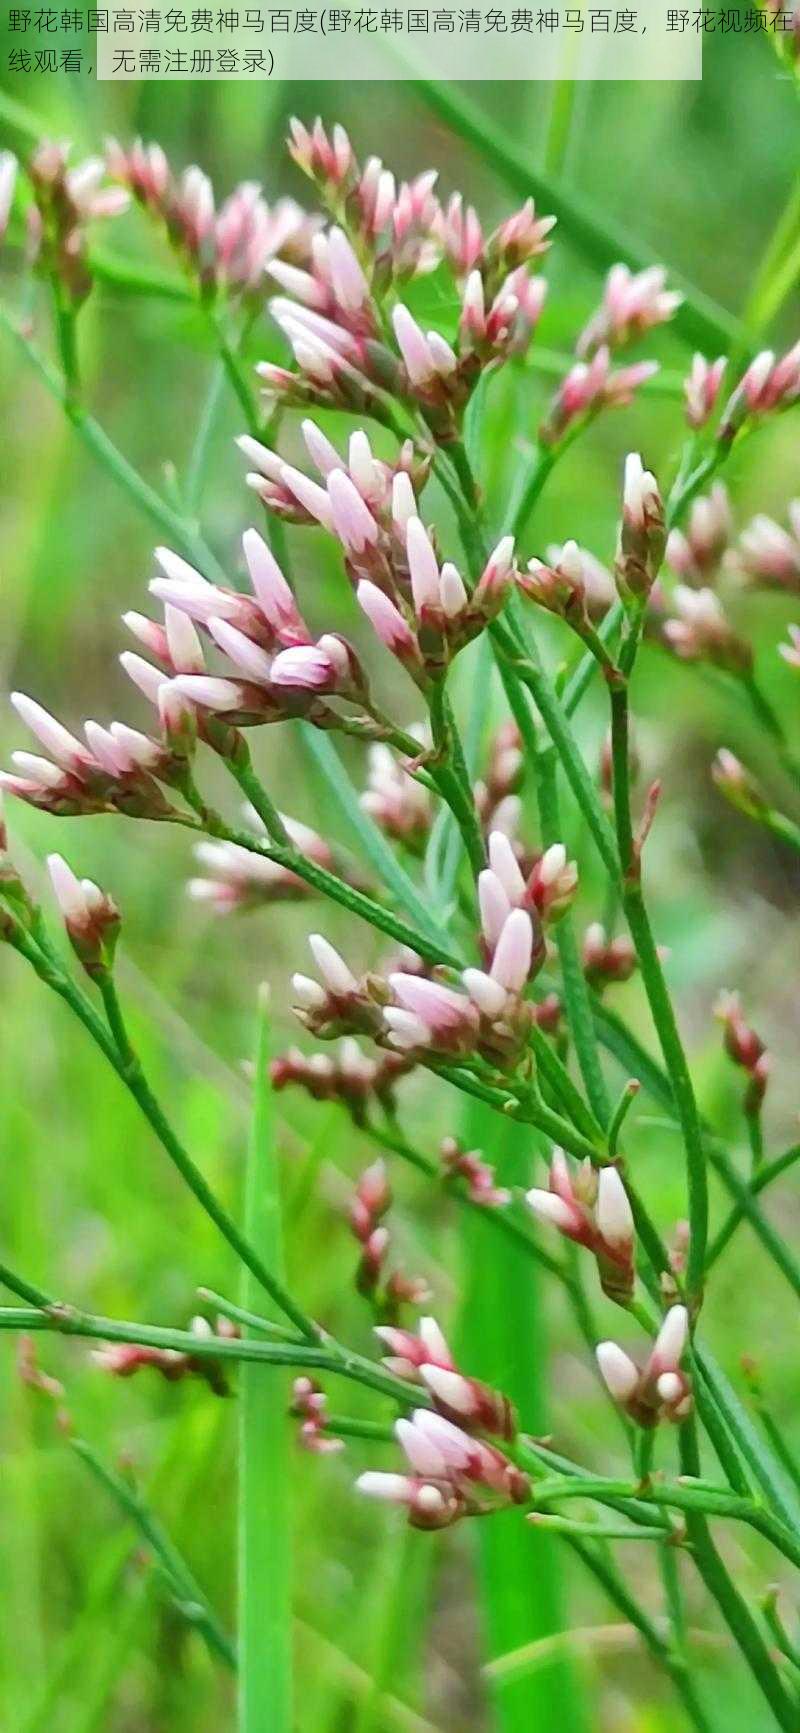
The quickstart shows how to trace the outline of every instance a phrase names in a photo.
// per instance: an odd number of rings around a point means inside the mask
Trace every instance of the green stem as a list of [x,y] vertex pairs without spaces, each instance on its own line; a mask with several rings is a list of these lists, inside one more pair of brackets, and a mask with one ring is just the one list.
[[[800,1159],[800,1143],[792,1146],[780,1156],[760,1167],[748,1186],[743,1182],[739,1182],[749,1202]],[[707,1272],[715,1262],[746,1215],[746,1201],[739,1201],[733,1208],[709,1249],[706,1264]]]
[[305,1315],[244,1239],[179,1140],[151,1089],[130,1041],[112,977],[106,970],[98,981],[111,1033],[111,1040],[91,1005],[72,980],[21,931],[13,940],[15,947],[31,963],[39,977],[62,998],[87,1029],[135,1100],[173,1164],[198,1202],[239,1258],[253,1273],[278,1306],[307,1339],[317,1339],[317,1327]]
[[708,1228],[708,1194],[705,1152],[691,1077],[643,897],[640,861],[634,840],[630,804],[630,756],[628,714],[628,682],[610,687],[614,805],[619,852],[622,865],[622,892],[624,908],[639,961],[642,979],[670,1082],[683,1134],[686,1154],[689,1198],[690,1243],[687,1265],[687,1287],[690,1300],[698,1305],[702,1295]]
[[185,1561],[152,1511],[130,1482],[108,1468],[86,1441],[73,1437],[70,1441],[71,1447],[110,1496],[127,1519],[131,1521],[146,1544],[154,1554],[169,1586],[176,1604],[185,1617],[202,1635],[212,1653],[232,1670],[237,1666],[235,1650],[212,1608]]
[[79,437],[90,452],[156,527],[181,549],[188,559],[197,564],[209,579],[226,582],[226,575],[196,529],[175,512],[143,479],[113,443],[99,424],[82,407],[70,397],[64,382],[1,306],[0,325],[15,342],[56,401],[60,404]]
[[[239,1383],[239,1700],[238,1733],[290,1733],[292,1726],[292,1606],[288,1389],[285,1379],[265,1380],[254,1365],[242,1367]],[[269,1072],[270,1040],[269,1012],[264,994],[260,1010],[255,1063],[252,1126],[245,1182],[244,1231],[248,1241],[257,1245],[280,1282],[284,1281],[280,1194],[272,1094]],[[260,1290],[251,1273],[244,1269],[241,1287],[242,1308],[253,1309]]]
[[[699,1512],[687,1513],[687,1531],[697,1569],[708,1591],[716,1602],[741,1652],[770,1706],[778,1724],[787,1733],[797,1733],[797,1713],[784,1688],[777,1670],[750,1611],[731,1578],[712,1540],[705,1517]],[[682,1469],[686,1475],[697,1476],[700,1467],[694,1424],[690,1421],[682,1425],[680,1444]]]
[[486,865],[485,846],[464,764],[454,718],[446,697],[444,680],[433,683],[430,693],[430,719],[436,761],[432,768],[434,777],[457,823],[472,870],[476,877]]

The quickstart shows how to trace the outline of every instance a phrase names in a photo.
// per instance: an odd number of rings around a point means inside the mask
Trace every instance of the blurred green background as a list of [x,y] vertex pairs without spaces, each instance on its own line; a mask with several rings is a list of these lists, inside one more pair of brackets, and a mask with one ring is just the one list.
[[[18,1381],[12,1340],[0,1346],[0,1572],[0,1725],[8,1733],[217,1733],[233,1725],[233,1689],[162,1594],[131,1533],[56,1433],[49,1405]],[[11,954],[2,956],[0,1243],[10,1264],[91,1310],[182,1325],[200,1282],[234,1295],[237,1272],[126,1097],[60,1007]],[[731,36],[708,45],[702,85],[472,86],[468,94],[536,165],[545,165],[725,306],[738,313],[797,172],[797,97],[764,40]],[[796,1135],[798,998],[797,869],[779,848],[721,804],[707,771],[717,745],[731,745],[785,797],[778,771],[731,690],[647,650],[637,686],[638,740],[647,778],[660,774],[666,794],[649,861],[657,922],[697,1069],[702,1102],[741,1149],[740,1083],[722,1054],[709,1009],[720,986],[743,988],[747,1011],[777,1059],[767,1107],[767,1143],[776,1152]],[[125,915],[121,975],[138,1043],[208,1179],[238,1209],[257,983],[273,985],[279,1047],[295,1038],[285,984],[304,959],[310,920],[361,962],[382,952],[336,910],[299,908],[216,922],[185,899],[190,851],[180,834],[111,819],[55,822],[14,804],[14,855],[38,887],[43,855],[55,847],[114,894]],[[491,1724],[474,1584],[474,1524],[442,1537],[417,1536],[351,1495],[350,1482],[367,1457],[357,1446],[329,1462],[297,1454],[292,1488],[301,1733],[483,1729]],[[154,533],[81,445],[6,341],[0,351],[4,417],[0,685],[29,691],[73,726],[86,716],[145,722],[145,709],[117,666],[124,608],[144,608]],[[436,117],[412,85],[281,87],[43,82],[9,76],[4,87],[50,135],[74,138],[78,155],[96,151],[105,136],[158,138],[177,167],[199,161],[222,196],[242,177],[307,201],[308,190],[281,147],[288,114],[342,120],[361,155],[377,152],[402,175],[436,164],[444,193],[463,186],[489,225],[518,201]],[[41,1363],[64,1380],[76,1427],[109,1462],[126,1453],[229,1628],[234,1627],[234,1403],[148,1376],[120,1385],[97,1373],[82,1346],[41,1339]],[[100,287],[81,316],[83,370],[92,411],[151,483],[168,488],[184,479],[216,364],[201,321],[182,308],[129,300]],[[278,1102],[290,1273],[308,1311],[366,1351],[371,1318],[351,1286],[356,1252],[340,1212],[349,1180],[371,1156],[340,1112],[285,1093]],[[668,472],[681,437],[678,404],[653,396],[605,419],[560,467],[528,532],[526,554],[571,534],[607,559],[613,546],[621,457],[631,448]],[[742,1352],[758,1357],[781,1424],[792,1432],[800,1389],[794,1308],[744,1230],[717,1274],[708,1309],[708,1336],[734,1378]],[[605,1629],[610,1615],[590,1583],[564,1560],[569,1624],[593,1728],[671,1733],[685,1725],[667,1686],[628,1642]],[[564,1450],[594,1464],[617,1460],[618,1442],[559,1296],[547,1294],[530,1349],[532,1370],[550,1347],[548,1427]],[[407,1263],[428,1273],[439,1317],[454,1318],[464,1259],[453,1212],[402,1171],[396,1174],[398,1241]],[[199,506],[205,533],[223,563],[239,569],[239,535],[254,514],[232,438],[242,427],[236,403],[221,392]],[[524,464],[547,385],[528,370],[497,383],[486,422],[483,478],[498,519],[513,459]],[[788,417],[748,446],[729,476],[739,524],[758,508],[778,516],[799,485],[796,420]],[[351,837],[288,728],[256,741],[257,763],[280,806],[350,844]],[[763,1712],[686,1570],[690,1622],[720,1728],[754,1730]],[[561,232],[547,264],[552,290],[540,342],[566,350],[601,290],[597,275]],[[311,623],[346,630],[365,643],[337,564],[322,537],[289,535]],[[678,1143],[643,1110],[630,1144],[642,1185],[665,1232],[685,1208]],[[792,612],[779,598],[761,596],[736,603],[774,702],[788,716],[798,691],[773,648]],[[462,1109],[442,1090],[412,1080],[402,1092],[409,1120],[426,1148],[458,1127]],[[724,1549],[745,1594],[764,1586],[764,1553],[732,1529]],[[602,916],[602,888],[573,814],[569,838],[583,869],[581,920]],[[114,224],[113,247],[150,260],[161,255],[140,216]],[[406,721],[415,718],[413,691],[380,659],[384,694]],[[624,1555],[636,1595],[658,1597],[643,1547]],[[673,369],[687,364],[686,348],[671,333],[639,346]],[[796,1234],[800,1213],[792,1178],[775,1204],[784,1233]],[[581,724],[588,757],[596,763],[604,719],[593,700]],[[612,998],[650,1040],[635,981]],[[0,715],[2,752],[27,744],[5,705]],[[797,293],[784,305],[777,340],[797,337]],[[266,324],[252,335],[252,358],[280,352]],[[29,305],[40,341],[48,345],[44,292]],[[2,141],[23,152],[27,143],[10,110]],[[3,285],[17,309],[25,292],[11,263]],[[453,539],[448,513],[431,488],[425,503]],[[472,1268],[471,1304],[485,1305],[479,1262]],[[284,449],[299,450],[291,416]]]

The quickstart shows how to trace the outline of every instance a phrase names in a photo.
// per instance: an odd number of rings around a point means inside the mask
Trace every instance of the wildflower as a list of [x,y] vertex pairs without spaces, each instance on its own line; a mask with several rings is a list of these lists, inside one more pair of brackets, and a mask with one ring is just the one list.
[[758,782],[733,753],[726,748],[720,748],[712,764],[711,773],[715,785],[732,806],[750,817],[759,818],[768,810],[767,802]]
[[394,600],[369,578],[359,580],[356,597],[384,645],[399,659],[419,685],[426,686],[429,680],[441,677],[453,656],[494,618],[503,606],[513,573],[513,540],[506,536],[496,548],[470,596],[456,567],[447,560],[440,566],[431,538],[419,518],[412,514],[405,523],[405,556],[410,596],[404,597],[397,586]]
[[613,1398],[640,1427],[651,1428],[663,1420],[679,1423],[692,1411],[692,1382],[679,1366],[687,1344],[689,1322],[686,1307],[677,1304],[666,1313],[654,1345],[642,1369],[613,1341],[600,1342],[596,1350],[598,1365],[604,1382]]
[[712,362],[705,359],[702,354],[696,353],[693,358],[691,369],[684,382],[684,393],[686,404],[686,417],[688,425],[695,430],[703,428],[713,414],[718,399],[722,381],[727,365],[727,358],[723,356]]
[[568,372],[555,395],[540,431],[540,438],[545,445],[555,444],[581,418],[596,414],[605,408],[626,406],[632,402],[638,388],[658,372],[658,363],[644,361],[613,371],[607,345],[600,345],[590,362],[578,361]]
[[552,544],[546,548],[546,563],[552,568],[560,568],[568,560],[575,578],[582,588],[585,608],[590,621],[601,619],[615,599],[616,592],[613,577],[607,567],[588,550],[571,540],[560,546]]
[[[229,1394],[229,1386],[220,1361],[209,1354],[134,1344],[113,1342],[92,1351],[91,1357],[96,1367],[114,1377],[129,1378],[146,1368],[154,1369],[169,1383],[181,1382],[188,1376],[205,1381],[216,1396],[224,1397]],[[215,1332],[203,1316],[191,1319],[190,1332],[199,1339],[207,1340],[215,1334],[224,1335],[228,1332],[220,1329]]]
[[753,583],[794,594],[800,594],[800,500],[794,500],[788,507],[790,530],[785,529],[765,514],[758,514],[742,532],[734,557],[737,568]]
[[[204,840],[195,845],[194,856],[204,873],[188,881],[187,891],[192,900],[208,905],[216,914],[226,914],[279,901],[303,899],[314,894],[313,888],[289,869],[250,848],[232,842]],[[281,813],[281,819],[293,844],[309,859],[331,871],[334,864],[332,852],[328,844],[311,828]]]
[[731,528],[731,515],[727,492],[723,483],[717,482],[712,487],[709,494],[697,497],[692,503],[686,533],[672,529],[667,540],[666,555],[667,561],[682,581],[693,587],[703,587],[718,569],[728,544]]
[[655,265],[633,274],[622,262],[612,267],[607,276],[602,302],[579,337],[576,350],[580,358],[591,357],[604,343],[613,348],[623,346],[639,335],[671,319],[684,298],[678,293],[665,289],[666,269]]
[[734,674],[747,673],[753,664],[751,647],[737,635],[727,619],[715,593],[708,587],[693,589],[681,584],[676,587],[672,598],[677,610],[676,616],[666,619],[662,629],[664,640],[680,659],[694,661],[707,661]]
[[355,1484],[365,1495],[406,1506],[412,1526],[427,1529],[446,1527],[463,1517],[482,1514],[509,1504],[525,1503],[531,1490],[528,1478],[495,1447],[468,1435],[456,1424],[423,1408],[395,1423],[395,1434],[411,1468],[411,1474],[364,1473]]
[[59,854],[51,854],[47,862],[51,883],[73,948],[89,976],[103,976],[111,968],[120,926],[119,911],[111,899],[90,879],[79,880],[64,859]]
[[454,1138],[446,1138],[441,1147],[441,1161],[446,1176],[451,1179],[460,1178],[466,1182],[466,1194],[472,1203],[488,1208],[503,1207],[511,1201],[511,1192],[506,1188],[496,1186],[493,1168],[483,1160],[479,1151],[464,1152]]
[[335,948],[321,934],[310,934],[309,944],[321,981],[298,973],[293,976],[292,983],[296,999],[295,1013],[310,1031],[325,1038],[358,1030],[374,1033],[380,1028],[380,1011],[370,1000],[365,983],[357,979]]
[[586,1163],[573,1174],[562,1149],[555,1148],[552,1155],[548,1190],[533,1188],[526,1195],[527,1204],[538,1218],[550,1223],[568,1238],[592,1251],[596,1257],[602,1289],[613,1299],[623,1304],[632,1296],[635,1278],[635,1233],[632,1213],[622,1179],[614,1166],[603,1167],[598,1174]]
[[273,1088],[280,1089],[292,1084],[302,1087],[316,1100],[340,1100],[350,1111],[356,1123],[363,1122],[368,1103],[373,1098],[387,1106],[392,1106],[395,1085],[411,1068],[412,1062],[399,1053],[385,1052],[374,1058],[366,1056],[353,1038],[348,1036],[341,1040],[337,1054],[333,1056],[318,1054],[307,1056],[294,1047],[272,1061],[270,1071]]
[[79,307],[90,291],[92,280],[87,251],[87,226],[91,221],[113,218],[124,212],[129,202],[128,194],[123,189],[104,186],[105,164],[101,158],[93,158],[69,167],[70,145],[46,141],[37,148],[27,166],[35,201],[29,220],[29,251],[34,263],[58,281],[62,292],[74,307]]
[[665,545],[664,511],[660,493],[654,474],[644,469],[640,454],[630,453],[625,462],[622,512],[615,565],[615,576],[622,599],[627,602],[644,600],[648,596],[656,577],[663,557]]
[[628,980],[638,966],[634,944],[626,934],[610,939],[601,923],[595,921],[585,931],[582,948],[582,961],[585,975],[591,985],[600,991],[606,985]]
[[390,838],[402,843],[414,853],[422,853],[430,831],[433,815],[430,796],[427,789],[414,778],[405,767],[406,762],[397,758],[384,743],[373,743],[368,752],[368,786],[360,798],[361,806]]
[[745,1071],[748,1081],[744,1102],[744,1111],[750,1118],[759,1115],[766,1091],[771,1065],[770,1058],[761,1039],[746,1022],[743,1015],[739,996],[736,992],[723,991],[719,996],[714,1007],[714,1014],[723,1024],[725,1049],[735,1064]]
[[326,1429],[328,1422],[326,1395],[309,1376],[299,1376],[293,1381],[290,1413],[301,1421],[298,1431],[298,1441],[303,1449],[318,1455],[339,1453],[344,1447],[344,1441],[327,1433]]
[[426,1386],[438,1411],[465,1430],[476,1429],[510,1439],[516,1434],[516,1415],[507,1397],[459,1371],[444,1337],[433,1319],[427,1317],[419,1320],[418,1334],[389,1327],[377,1327],[375,1333],[390,1352],[383,1362],[398,1376]]
[[0,773],[0,786],[29,803],[58,816],[114,811],[156,819],[170,819],[174,813],[153,776],[169,782],[175,769],[170,752],[137,731],[113,722],[107,731],[91,721],[85,725],[86,746],[27,694],[13,693],[10,702],[50,755],[49,759],[25,752],[12,753],[12,761],[20,774]]
[[402,1302],[422,1304],[431,1297],[427,1284],[422,1278],[409,1278],[399,1269],[384,1278],[384,1267],[390,1252],[391,1235],[383,1220],[392,1203],[392,1194],[383,1160],[379,1159],[362,1173],[348,1204],[348,1218],[351,1228],[361,1247],[361,1255],[356,1277],[356,1286],[359,1293],[370,1299],[378,1314],[389,1323],[396,1323]]
[[750,364],[723,411],[718,437],[721,442],[731,442],[748,419],[780,410],[795,402],[800,394],[800,342],[777,359],[772,351],[761,351]]

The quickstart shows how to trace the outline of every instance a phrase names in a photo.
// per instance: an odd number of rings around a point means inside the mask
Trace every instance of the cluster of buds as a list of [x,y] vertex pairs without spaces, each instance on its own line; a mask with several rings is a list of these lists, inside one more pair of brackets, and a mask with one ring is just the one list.
[[720,994],[714,1007],[715,1015],[723,1025],[725,1050],[736,1065],[745,1071],[748,1081],[744,1099],[744,1112],[749,1117],[756,1118],[761,1110],[768,1082],[771,1065],[770,1058],[760,1038],[744,1019],[738,993],[725,991]]
[[768,812],[768,803],[759,783],[736,756],[728,748],[719,748],[711,767],[712,780],[719,791],[734,808],[751,818],[760,819]]
[[615,575],[620,594],[624,602],[640,603],[648,597],[657,576],[664,554],[666,539],[663,505],[659,488],[653,473],[644,469],[640,454],[630,452],[625,462],[622,511],[615,564]]
[[662,630],[664,641],[681,660],[707,662],[735,675],[747,674],[752,666],[752,651],[750,645],[737,634],[728,620],[718,597],[708,586],[694,589],[685,584],[675,586],[671,599],[677,613],[663,622]]
[[[307,448],[322,480],[315,481],[245,435],[239,446],[257,470],[250,478],[268,507],[297,521],[318,522],[339,540],[359,604],[381,640],[422,687],[443,674],[454,654],[486,627],[503,605],[514,574],[513,538],[503,537],[470,595],[452,562],[440,563],[431,537],[421,520],[414,486],[423,484],[427,467],[416,463],[413,446],[405,446],[394,470],[374,457],[368,438],[361,429],[351,436],[347,464],[313,421],[305,421],[303,430]],[[307,629],[295,618],[295,643],[300,645]],[[292,661],[298,668],[302,659],[298,650]]]
[[79,880],[65,860],[58,853],[48,856],[47,864],[53,889],[71,944],[83,967],[90,977],[105,976],[112,966],[121,923],[119,911],[111,898],[89,879]]
[[[352,648],[337,634],[326,634],[314,642],[282,573],[258,531],[248,530],[242,540],[254,593],[250,595],[209,582],[181,557],[163,548],[155,551],[161,571],[150,589],[165,605],[164,625],[133,612],[124,621],[155,661],[127,651],[120,659],[126,673],[159,714],[160,741],[115,722],[108,728],[86,722],[86,746],[31,699],[18,693],[11,698],[20,715],[50,753],[50,760],[25,753],[12,755],[20,775],[3,775],[2,785],[32,804],[61,815],[117,810],[136,816],[168,820],[175,813],[157,784],[185,787],[186,769],[198,735],[220,750],[235,751],[235,729],[302,716],[321,727],[337,727],[341,719],[322,698],[339,697],[362,708],[369,703],[363,672]],[[228,674],[208,673],[198,626],[234,666]]]
[[650,1429],[663,1420],[678,1423],[687,1418],[692,1408],[692,1382],[680,1365],[687,1344],[689,1329],[688,1313],[684,1305],[674,1305],[666,1314],[651,1352],[643,1368],[639,1368],[630,1356],[612,1340],[599,1343],[596,1352],[599,1369],[604,1382],[612,1397],[639,1427]]
[[490,742],[484,777],[473,786],[473,797],[476,810],[485,831],[500,830],[511,838],[515,837],[520,817],[520,802],[518,793],[524,774],[524,758],[520,733],[515,722],[508,720],[497,729]]
[[587,981],[598,991],[609,985],[628,981],[638,965],[635,948],[628,935],[609,936],[601,923],[593,922],[585,931],[582,946],[582,964]]
[[[290,151],[298,165],[314,180],[336,224],[312,246],[309,270],[273,273],[292,299],[273,304],[273,310],[292,347],[300,375],[270,369],[270,388],[294,402],[338,402],[361,407],[387,388],[415,403],[439,440],[456,437],[463,409],[482,367],[525,350],[542,312],[546,286],[528,270],[546,249],[554,218],[538,216],[530,199],[486,239],[475,211],[456,194],[444,210],[434,192],[437,176],[432,170],[401,186],[376,157],[362,168],[342,127],[329,134],[318,120],[310,131],[295,119],[291,124]],[[403,302],[391,314],[395,348],[391,348],[374,303],[388,287],[444,262],[464,291],[455,346],[437,331],[424,331]]]
[[374,155],[361,167],[345,129],[337,123],[329,135],[318,117],[310,130],[295,117],[290,121],[289,152],[300,169],[314,182],[328,210],[353,235],[378,288],[433,268],[442,252],[433,235],[440,209],[434,190],[437,178],[436,171],[426,171],[410,182],[397,183],[394,175]]
[[674,528],[667,537],[666,560],[683,583],[697,589],[709,584],[719,569],[728,545],[732,524],[731,514],[727,491],[723,483],[715,482],[708,495],[698,496],[692,504],[685,533]]
[[539,432],[540,441],[547,445],[557,444],[568,430],[573,430],[578,422],[597,414],[603,409],[629,406],[637,390],[658,372],[658,363],[642,361],[616,370],[612,368],[608,345],[601,345],[590,362],[578,361],[572,366],[555,394]]
[[[223,915],[236,911],[250,910],[281,901],[301,900],[314,895],[313,889],[288,868],[236,843],[205,840],[195,845],[194,856],[203,874],[187,881],[187,892],[191,899],[211,908],[215,914]],[[316,831],[282,813],[281,820],[294,846],[308,859],[329,870],[335,866],[332,849]]]
[[[114,218],[126,210],[129,203],[128,193],[121,188],[104,185],[106,170],[102,158],[91,158],[73,166],[69,165],[69,144],[45,141],[38,147],[26,168],[35,200],[27,212],[28,256],[31,263],[54,279],[60,291],[75,308],[82,304],[91,289],[92,278],[87,253],[87,226],[91,221]],[[0,198],[1,205],[13,190],[12,170],[6,165],[4,178],[6,192]]]
[[378,1159],[361,1174],[349,1203],[347,1213],[350,1226],[361,1247],[361,1254],[356,1276],[356,1286],[359,1293],[370,1300],[376,1314],[391,1325],[397,1322],[403,1304],[418,1306],[430,1299],[430,1291],[424,1278],[407,1276],[398,1268],[387,1275],[386,1266],[391,1247],[390,1232],[384,1220],[392,1204],[392,1193],[383,1159]]
[[615,588],[611,574],[591,553],[579,547],[573,539],[560,546],[555,545],[548,548],[545,562],[535,557],[529,561],[525,572],[519,575],[518,586],[527,598],[568,623],[581,636],[595,619],[602,618],[615,596]]
[[217,209],[213,186],[207,175],[194,164],[176,177],[161,146],[136,140],[127,150],[114,139],[106,143],[106,160],[109,174],[126,189],[146,211],[164,225],[168,237],[189,269],[196,273],[204,289],[264,295],[266,269],[278,257],[300,264],[306,261],[317,225],[291,198],[280,199],[273,208],[267,204],[257,183],[242,182]]
[[795,595],[800,594],[800,500],[794,500],[788,506],[789,530],[783,527],[765,514],[758,514],[742,532],[733,559],[736,569],[753,584]]
[[357,600],[381,640],[422,688],[443,675],[455,653],[483,631],[504,605],[514,571],[514,545],[511,537],[504,537],[492,554],[474,590],[469,594],[456,567],[449,560],[440,565],[431,537],[418,516],[410,516],[405,527],[405,559],[410,595],[395,580],[393,597],[371,577],[364,577],[357,584]]
[[730,443],[748,420],[788,408],[800,396],[800,341],[777,360],[773,351],[761,351],[750,364],[724,409],[718,433],[719,441]]
[[526,1201],[537,1218],[550,1224],[566,1237],[593,1252],[596,1258],[601,1285],[606,1295],[624,1305],[632,1296],[635,1280],[635,1232],[632,1212],[624,1185],[616,1168],[608,1166],[596,1172],[588,1161],[573,1172],[563,1150],[555,1148],[552,1153],[548,1190],[533,1188],[526,1195]]
[[518,1057],[538,1009],[522,996],[545,958],[542,921],[558,919],[574,896],[578,876],[562,845],[554,845],[537,860],[526,882],[506,833],[496,830],[489,838],[490,865],[478,876],[485,969],[470,967],[461,972],[462,992],[443,981],[405,967],[384,978],[370,974],[358,980],[344,960],[321,935],[312,935],[309,942],[322,980],[296,974],[293,981],[298,1016],[313,1033],[324,1038],[361,1032],[405,1055],[423,1061],[429,1057],[454,1057],[476,1052],[503,1066]]
[[273,1086],[277,1091],[290,1086],[300,1086],[316,1101],[340,1101],[348,1110],[357,1124],[363,1123],[369,1103],[374,1100],[390,1110],[393,1106],[396,1083],[412,1068],[412,1062],[399,1053],[384,1052],[373,1058],[365,1055],[352,1037],[344,1037],[335,1056],[320,1054],[306,1055],[294,1046],[271,1062],[270,1073]]
[[[221,1364],[207,1353],[194,1354],[190,1351],[168,1349],[130,1343],[109,1343],[91,1353],[96,1366],[111,1376],[127,1379],[148,1367],[156,1371],[168,1382],[173,1383],[192,1377],[205,1381],[215,1395],[223,1397],[229,1395],[229,1387]],[[200,1340],[209,1340],[216,1335],[223,1339],[229,1339],[238,1334],[236,1327],[223,1317],[218,1318],[214,1328],[202,1314],[191,1319],[190,1332]]]
[[517,1434],[517,1418],[512,1404],[504,1394],[461,1372],[457,1367],[448,1344],[434,1319],[424,1316],[419,1321],[417,1334],[392,1326],[378,1326],[375,1333],[388,1350],[382,1361],[397,1377],[425,1387],[437,1411],[466,1431],[481,1431],[511,1441]]
[[297,1435],[300,1446],[310,1453],[319,1455],[339,1453],[344,1447],[343,1439],[329,1435],[326,1430],[328,1423],[327,1396],[309,1376],[299,1376],[293,1382],[290,1414],[300,1421]]
[[717,404],[723,377],[727,367],[727,358],[723,356],[709,362],[701,353],[696,353],[693,358],[691,369],[684,382],[685,409],[687,424],[696,432],[706,426],[713,414]]
[[410,772],[406,761],[397,758],[384,743],[376,742],[369,749],[367,786],[360,798],[361,806],[387,836],[416,855],[423,853],[433,823],[433,808],[429,792]]
[[666,270],[660,266],[652,266],[635,273],[622,263],[616,263],[610,270],[606,279],[602,301],[578,339],[577,352],[581,358],[591,357],[604,344],[614,349],[623,346],[653,328],[669,321],[682,303],[682,295],[666,289]]
[[494,1169],[483,1159],[480,1150],[464,1151],[454,1138],[448,1136],[441,1145],[441,1163],[444,1174],[448,1180],[464,1180],[466,1189],[466,1195],[473,1204],[489,1208],[505,1207],[511,1200],[512,1193],[506,1188],[497,1186]]
[[407,1509],[410,1526],[430,1531],[449,1527],[463,1517],[484,1515],[509,1505],[525,1504],[530,1496],[529,1478],[495,1446],[469,1435],[462,1427],[438,1413],[422,1408],[395,1423],[395,1433],[411,1473],[367,1471],[356,1481],[357,1489],[368,1496]]

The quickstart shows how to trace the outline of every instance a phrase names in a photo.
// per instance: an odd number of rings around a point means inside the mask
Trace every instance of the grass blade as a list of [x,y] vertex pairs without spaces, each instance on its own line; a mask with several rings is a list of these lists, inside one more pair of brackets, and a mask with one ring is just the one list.
[[[547,1371],[537,1263],[513,1246],[498,1247],[490,1225],[475,1210],[465,1228],[466,1274],[459,1356],[466,1370],[502,1388],[517,1405],[523,1430],[541,1433],[544,1427],[543,1382]],[[508,1511],[475,1526],[487,1657],[489,1662],[562,1629],[560,1605],[560,1564],[555,1539],[520,1521],[518,1512]],[[559,1733],[581,1733],[587,1724],[573,1666],[563,1652],[554,1651],[552,1661],[531,1675],[491,1675],[496,1723],[500,1733],[530,1733],[559,1726]],[[473,1103],[466,1114],[463,1132],[468,1147],[480,1146],[498,1167],[504,1183],[524,1180],[530,1161],[518,1125],[498,1132],[497,1121],[482,1104]]]
[[[239,1733],[292,1733],[292,1612],[290,1506],[288,1495],[290,1442],[287,1420],[287,1380],[284,1373],[242,1365],[239,1383]],[[279,1181],[274,1138],[273,1099],[269,1076],[270,1026],[268,1003],[262,995],[256,1050],[252,1125],[246,1177],[244,1215],[246,1232],[252,1235],[268,1265],[282,1277],[283,1261]],[[241,1302],[246,1309],[261,1310],[264,1297],[250,1272],[242,1271]]]

